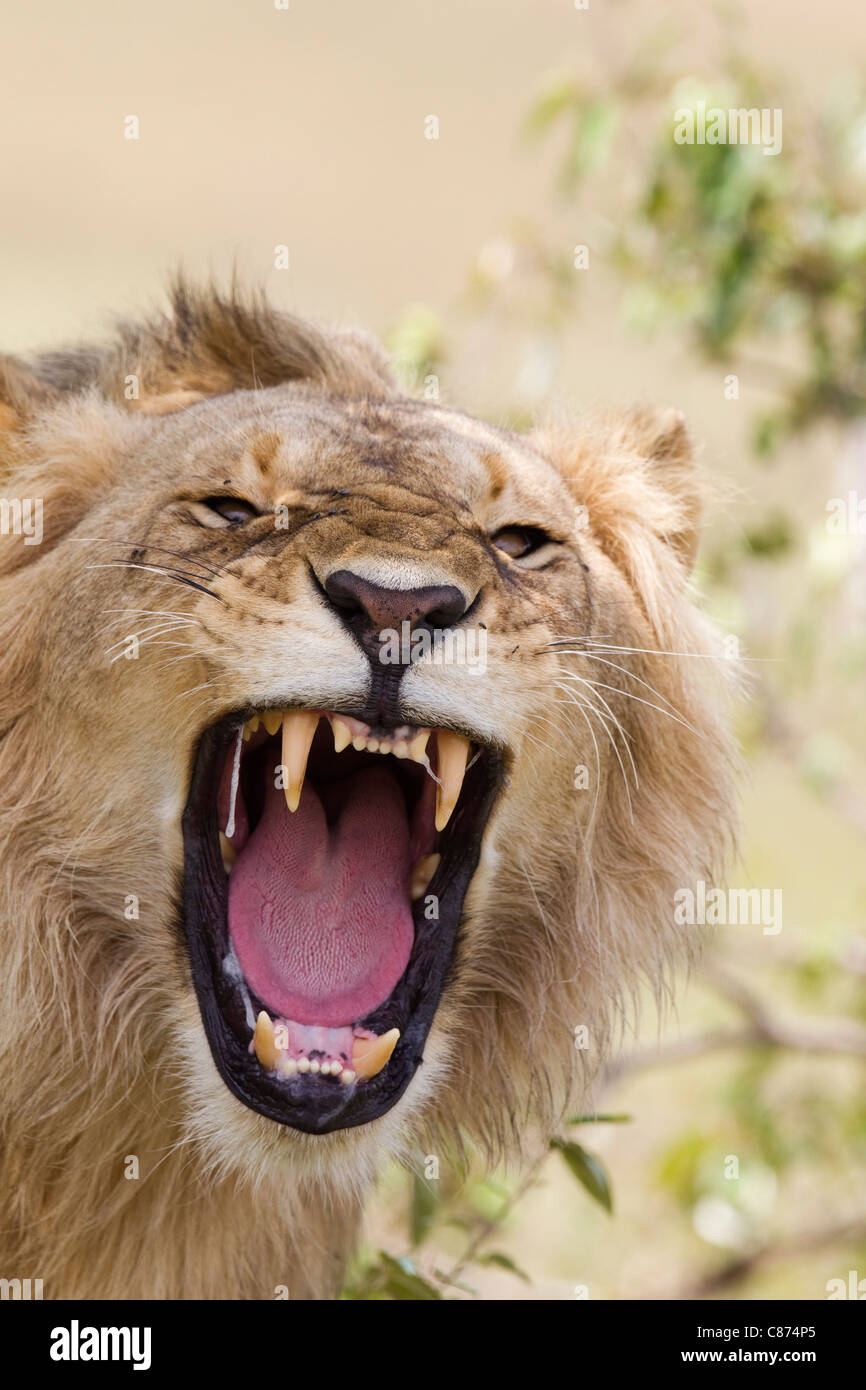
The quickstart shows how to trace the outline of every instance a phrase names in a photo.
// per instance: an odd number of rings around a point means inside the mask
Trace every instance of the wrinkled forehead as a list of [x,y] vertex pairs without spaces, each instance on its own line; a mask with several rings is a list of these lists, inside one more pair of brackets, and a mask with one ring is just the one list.
[[345,401],[277,388],[261,392],[240,392],[189,410],[180,425],[184,475],[212,481],[218,471],[220,484],[250,489],[276,503],[301,491],[311,493],[385,485],[468,509],[494,502],[554,510],[568,498],[558,471],[515,435],[455,411],[409,400],[392,402]]

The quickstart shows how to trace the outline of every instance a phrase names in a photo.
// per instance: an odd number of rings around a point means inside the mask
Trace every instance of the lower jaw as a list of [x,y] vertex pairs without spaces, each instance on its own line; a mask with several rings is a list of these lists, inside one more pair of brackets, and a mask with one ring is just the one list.
[[[414,943],[408,965],[388,997],[347,1030],[317,1030],[306,1026],[300,1038],[289,1021],[273,1016],[243,978],[229,935],[227,881],[221,858],[218,815],[213,789],[214,775],[246,714],[242,711],[207,730],[201,739],[184,819],[183,934],[208,1044],[220,1075],[231,1092],[247,1107],[278,1123],[314,1135],[370,1123],[390,1110],[405,1092],[423,1059],[426,1040],[453,962],[464,899],[478,862],[483,833],[501,784],[504,761],[500,751],[485,747],[478,762],[468,771],[460,801],[443,836],[441,861],[427,890],[437,901],[438,917],[426,916],[427,893],[413,905]],[[370,1039],[393,1039],[394,1030],[398,1036],[385,1064],[373,1075],[366,1075]],[[276,1036],[273,1052],[269,1030],[287,1025],[288,1037]],[[342,1045],[320,1033],[343,1033]],[[269,1021],[259,1023],[259,1043],[252,1042],[261,1014]]]

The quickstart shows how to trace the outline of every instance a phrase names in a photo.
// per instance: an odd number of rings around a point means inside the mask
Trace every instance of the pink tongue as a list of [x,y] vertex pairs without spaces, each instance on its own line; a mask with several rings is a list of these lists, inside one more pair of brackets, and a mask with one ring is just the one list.
[[241,969],[252,989],[271,1011],[295,1022],[333,1027],[357,1022],[388,996],[408,965],[414,938],[408,883],[410,864],[409,825],[402,791],[388,772],[374,767],[361,770],[325,794],[340,814],[329,828],[321,799],[307,781],[297,811],[292,815],[272,773],[266,777],[267,792],[263,816],[238,857],[229,880],[229,928]]

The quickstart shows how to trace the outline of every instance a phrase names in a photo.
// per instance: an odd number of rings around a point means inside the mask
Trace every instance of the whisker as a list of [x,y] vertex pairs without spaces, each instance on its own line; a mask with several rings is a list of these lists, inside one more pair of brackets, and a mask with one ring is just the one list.
[[84,567],[89,569],[110,568],[138,569],[150,572],[186,585],[210,596],[221,602],[225,601],[212,590],[201,584],[192,576],[183,571],[161,567],[138,564],[134,562],[109,562],[111,563],[94,564]]
[[600,753],[595,733],[580,700],[573,700],[572,703],[585,722],[594,746],[597,772],[593,805],[588,828],[591,831],[594,824],[598,806],[598,799],[600,791],[601,772],[600,761]]
[[[690,657],[716,661],[725,659],[721,652],[715,653],[707,653],[672,651],[661,649],[646,649],[634,647],[617,645],[600,641],[589,637],[577,635],[571,638],[561,638],[552,640],[536,650],[535,655],[541,654],[553,647],[558,647],[567,642],[581,642],[596,647],[600,650],[627,653],[644,654],[674,657]],[[583,650],[569,654],[587,654]]]
[[137,542],[127,539],[92,537],[71,537],[70,539],[80,543],[90,543],[114,545],[141,551],[154,551],[169,555],[186,563],[193,563],[203,570],[218,578],[222,572],[222,568],[215,568],[201,560],[197,556],[176,551],[147,542]]
[[[588,684],[597,689],[607,689],[612,690],[624,697],[643,704],[670,719],[680,724],[703,741],[705,737],[684,719],[657,705],[623,689],[602,682],[584,681],[583,683]],[[568,673],[568,679],[583,679],[573,675],[572,673]]]
[[[106,656],[117,647],[122,647],[132,639],[135,640],[139,649],[154,643],[156,639],[163,635],[181,630],[188,625],[183,622],[160,626],[154,629],[146,629],[122,638],[105,651]],[[111,664],[126,656],[125,651],[120,651],[111,660]]]
[[666,697],[654,687],[626,667],[610,661],[596,653],[586,652],[582,654],[589,659],[606,665],[621,672],[647,689],[677,714],[681,713]]
[[[622,736],[625,750],[629,757],[631,763],[636,790],[639,784],[637,771],[633,755],[630,746],[630,737],[604,697],[598,694],[597,696],[607,713]],[[576,681],[592,689],[597,691],[597,683],[578,676],[574,673],[565,670],[561,672],[565,678]]]
[[[577,706],[595,714],[604,729],[619,765],[626,793],[630,817],[633,823],[634,818],[629,785],[625,767],[615,740],[612,735],[600,710],[590,703],[584,700],[574,691],[555,683],[557,687],[573,701]],[[635,769],[635,780],[637,776]],[[635,784],[637,789],[637,779]]]

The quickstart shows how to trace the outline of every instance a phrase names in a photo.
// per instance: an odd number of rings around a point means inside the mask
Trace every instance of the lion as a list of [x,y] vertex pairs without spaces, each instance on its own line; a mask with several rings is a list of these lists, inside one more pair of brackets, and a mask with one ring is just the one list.
[[674,970],[693,959],[700,940],[673,920],[676,888],[721,875],[736,832],[736,754],[728,722],[731,664],[689,590],[703,494],[684,417],[671,408],[598,412],[516,433],[400,389],[383,348],[361,331],[318,327],[271,307],[262,294],[175,282],[166,311],[118,324],[106,341],[0,364],[0,460],[3,470],[2,632],[2,1265],[5,1276],[42,1278],[45,1298],[334,1298],[358,1237],[365,1199],[387,1161],[459,1163],[467,1148],[490,1164],[519,1159],[587,1095],[643,988],[665,997]]

